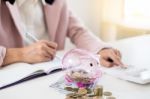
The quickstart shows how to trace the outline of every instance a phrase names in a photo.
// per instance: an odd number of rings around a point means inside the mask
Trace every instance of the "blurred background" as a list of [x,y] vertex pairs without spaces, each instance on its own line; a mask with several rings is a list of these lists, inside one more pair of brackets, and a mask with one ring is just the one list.
[[107,42],[109,42],[127,38],[142,35],[146,35],[150,34],[150,0],[68,0],[69,5],[71,10],[75,13],[75,15],[79,17],[86,26],[94,33],[103,40]]

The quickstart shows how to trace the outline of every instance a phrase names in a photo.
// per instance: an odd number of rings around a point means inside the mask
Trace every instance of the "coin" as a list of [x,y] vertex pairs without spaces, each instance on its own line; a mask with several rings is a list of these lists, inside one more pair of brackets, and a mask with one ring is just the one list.
[[97,95],[93,94],[89,94],[91,95],[88,95],[88,97],[95,97]]
[[91,99],[105,99],[101,96],[96,96]]
[[76,98],[79,99],[90,99],[85,95],[81,97]]
[[110,92],[106,91],[102,94],[105,96],[111,96],[113,94]]
[[84,96],[85,95],[79,94],[77,92],[77,97],[80,98]]
[[65,87],[64,89],[68,91],[73,91],[73,88],[71,87]]
[[111,97],[112,93],[108,91],[103,92],[103,86],[99,85],[97,85],[94,89],[90,88],[73,88],[69,86],[65,87],[64,89],[68,91],[69,91],[73,92],[66,95],[66,99],[116,99],[116,98],[112,96]]
[[79,88],[78,93],[78,94],[83,95],[87,94],[87,90],[84,88]]
[[75,92],[78,92],[79,88],[73,88],[74,93]]
[[68,96],[64,99],[75,99],[77,98],[68,97]]
[[81,97],[76,94],[70,97],[72,98],[76,98]]
[[117,99],[115,97],[111,96],[110,96],[105,99]]
[[93,89],[95,90],[93,90],[95,95],[98,96],[102,96],[103,94],[103,86],[99,85],[98,85]]
[[75,95],[75,93],[70,93],[65,96],[71,97]]
[[93,91],[89,88],[86,88],[87,92],[87,94],[91,94],[92,92]]
[[78,72],[74,72],[73,75],[75,78],[80,78],[81,76],[82,75]]

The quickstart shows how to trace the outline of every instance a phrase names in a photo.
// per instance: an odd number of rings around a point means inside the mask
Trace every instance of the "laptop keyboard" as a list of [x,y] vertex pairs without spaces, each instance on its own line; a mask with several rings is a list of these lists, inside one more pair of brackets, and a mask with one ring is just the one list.
[[150,69],[137,67],[133,66],[128,66],[124,68],[120,66],[114,66],[116,67],[109,68],[101,67],[102,71],[105,73],[120,79],[129,81],[137,83],[142,84],[150,83]]

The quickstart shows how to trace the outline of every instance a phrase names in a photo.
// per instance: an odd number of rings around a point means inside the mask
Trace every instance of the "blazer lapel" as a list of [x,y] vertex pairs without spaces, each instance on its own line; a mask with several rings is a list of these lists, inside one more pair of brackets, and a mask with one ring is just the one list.
[[55,39],[56,34],[58,25],[59,23],[60,17],[61,9],[63,5],[62,1],[63,3],[63,0],[55,0],[53,4],[51,5],[46,3],[44,6],[45,18],[48,30],[51,40],[54,41]]
[[[47,4],[43,4],[43,8],[45,17],[46,23],[48,30],[48,32],[52,41],[55,41],[56,34],[58,25],[59,24],[61,9],[62,9],[64,0],[55,0],[53,4],[52,5],[45,3]],[[24,34],[26,31],[25,27],[21,19],[18,8],[15,2],[13,5],[11,4],[7,1],[6,4],[14,21],[15,24],[21,36],[24,37]]]
[[22,22],[18,9],[16,3],[12,4],[14,5],[10,4],[7,0],[6,5],[7,6],[9,10],[13,20],[16,26],[16,27],[18,30],[21,36],[24,37],[23,35],[25,35],[22,33],[25,33],[25,28]]

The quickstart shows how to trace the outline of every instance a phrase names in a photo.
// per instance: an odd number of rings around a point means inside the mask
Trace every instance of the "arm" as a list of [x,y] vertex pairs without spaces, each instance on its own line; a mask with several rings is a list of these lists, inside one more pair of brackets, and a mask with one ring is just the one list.
[[[77,18],[70,12],[69,18],[68,35],[71,39],[71,40],[78,48],[85,49],[90,51],[101,55],[100,62],[101,60],[101,65],[109,67],[111,67],[115,65],[117,66],[121,66],[125,65],[121,62],[121,55],[119,51],[117,51],[110,46],[110,45],[105,43],[99,39],[99,38],[95,36],[83,26]],[[112,61],[109,60],[111,59]]]
[[1,65],[3,66],[14,63],[19,62],[21,62],[23,58],[22,56],[23,54],[22,53],[22,49],[20,48],[9,48],[7,49],[6,49],[5,53],[5,57],[3,57],[3,61]]
[[7,49],[3,47],[0,47],[0,67],[14,63],[19,62],[32,63],[30,64],[35,63],[36,63],[48,61],[52,60],[54,58],[56,51],[57,45],[56,43],[42,40],[30,45],[30,46],[25,47],[21,48],[7,48]]
[[68,34],[68,36],[75,45],[79,48],[85,49],[91,51],[95,53],[98,53],[102,48],[106,47],[110,47],[110,46],[102,41],[97,37],[93,34],[81,24],[81,22],[71,13],[73,12],[70,12],[69,19]]
[[0,47],[0,68],[2,66],[6,52],[6,48],[1,46]]

